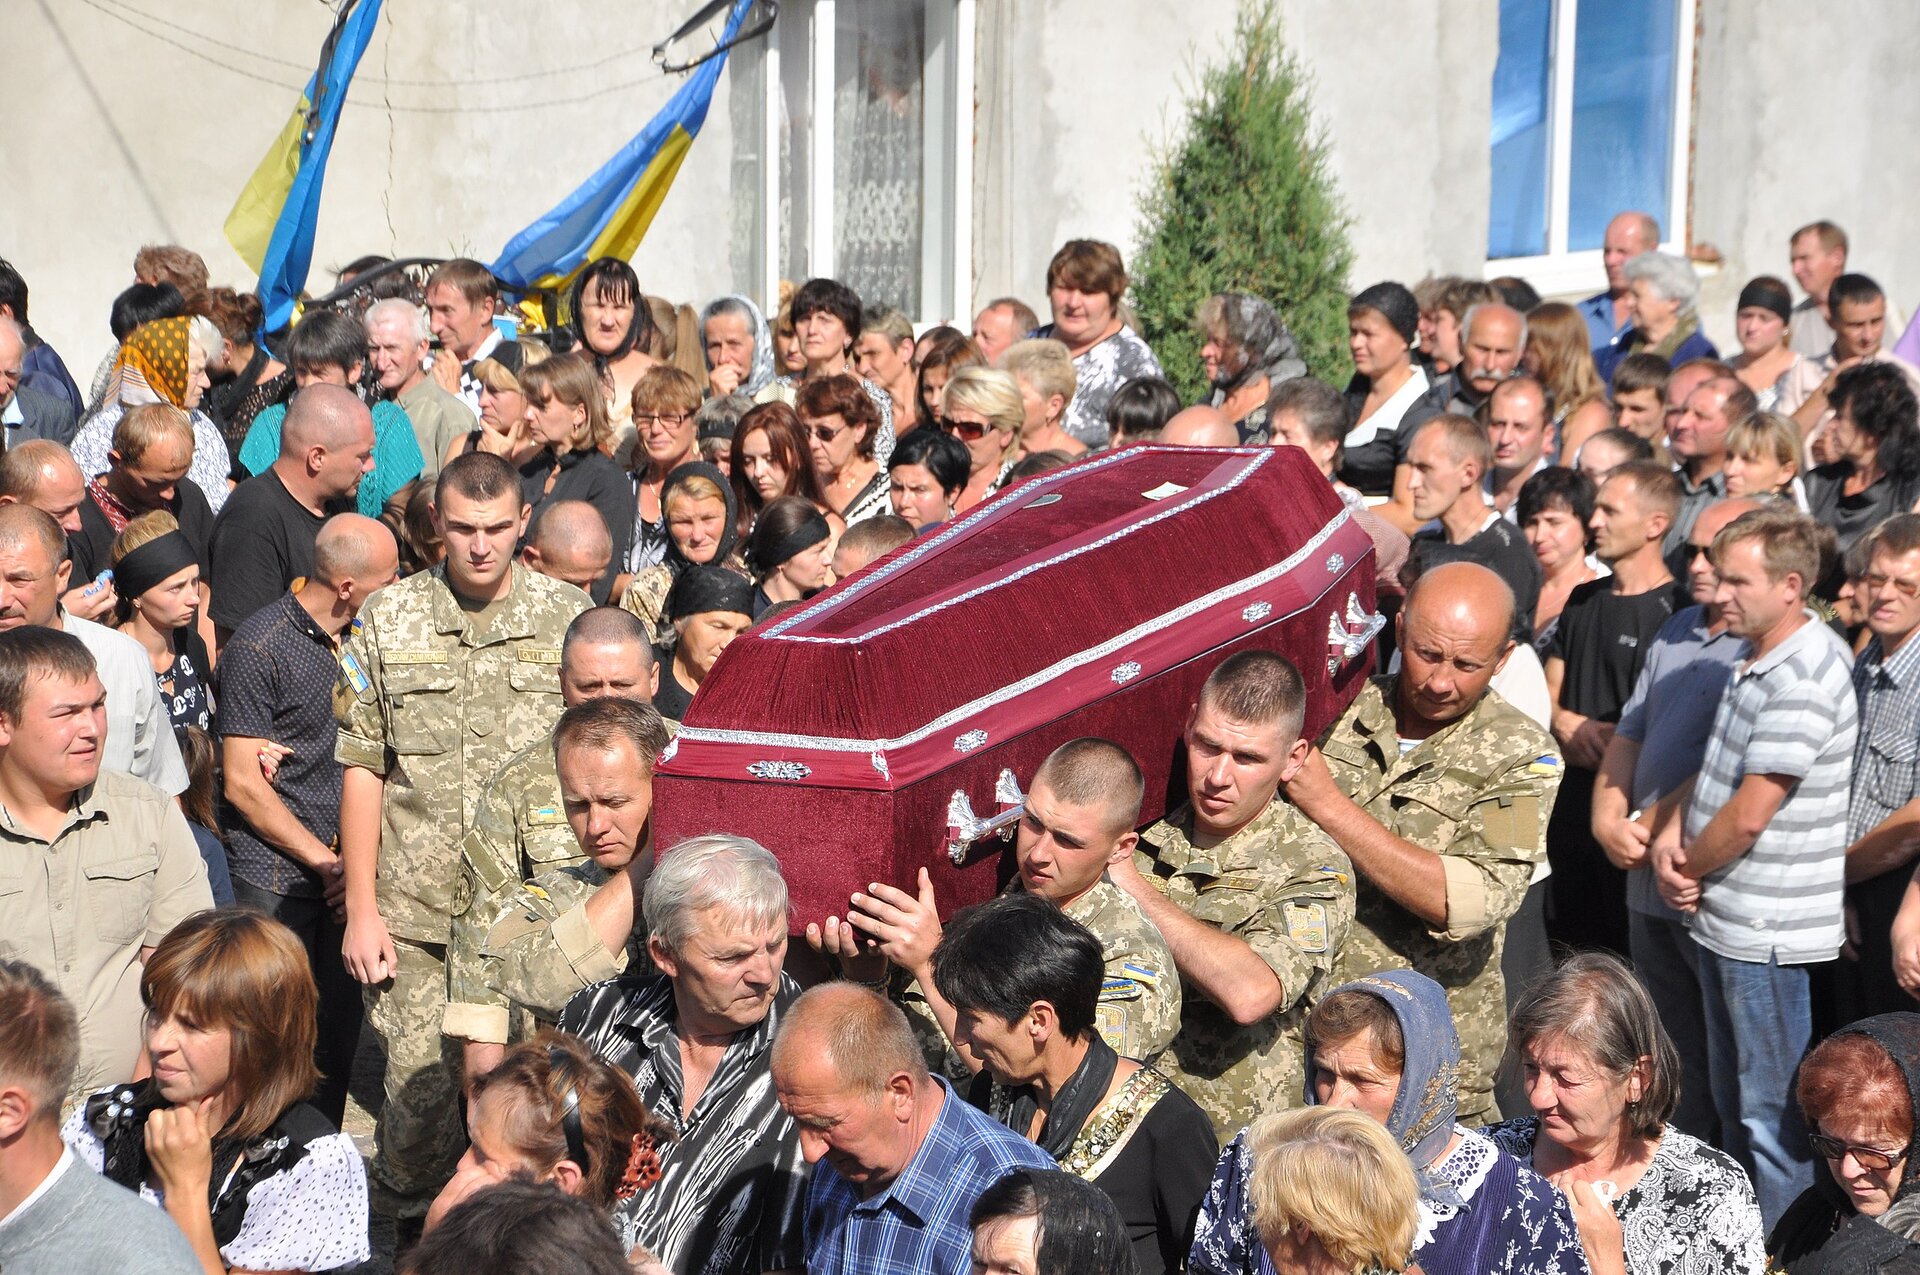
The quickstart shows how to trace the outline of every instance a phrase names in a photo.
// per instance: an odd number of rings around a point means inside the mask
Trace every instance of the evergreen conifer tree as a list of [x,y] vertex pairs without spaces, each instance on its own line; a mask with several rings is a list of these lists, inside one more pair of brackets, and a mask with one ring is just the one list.
[[1312,374],[1342,386],[1352,371],[1346,347],[1347,274],[1351,260],[1347,218],[1327,166],[1326,144],[1312,122],[1308,75],[1284,47],[1276,0],[1245,0],[1225,59],[1202,69],[1197,90],[1187,98],[1185,132],[1155,159],[1152,176],[1141,200],[1141,245],[1133,263],[1132,301],[1144,336],[1186,402],[1194,402],[1207,390],[1192,322],[1199,302],[1217,292],[1240,291],[1267,300],[1293,332]]

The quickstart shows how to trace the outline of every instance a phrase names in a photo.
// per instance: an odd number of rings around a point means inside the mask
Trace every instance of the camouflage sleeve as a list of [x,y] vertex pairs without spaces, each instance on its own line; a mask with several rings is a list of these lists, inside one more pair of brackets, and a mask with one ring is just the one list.
[[366,616],[351,625],[339,659],[340,668],[334,695],[335,715],[338,727],[334,758],[344,765],[359,766],[384,777],[389,766],[388,734],[377,618]]
[[593,887],[569,871],[546,873],[520,887],[488,931],[482,950],[481,967],[490,993],[527,1008],[543,1021],[552,1022],[575,994],[591,984],[612,979],[626,972],[627,951],[611,952],[604,947],[586,917],[585,906]]
[[508,1029],[507,999],[489,988],[481,954],[488,932],[503,914],[516,904],[520,880],[513,792],[497,775],[481,795],[470,830],[462,842],[461,880],[454,892],[448,956],[448,1009],[443,1026],[447,1034],[475,1041],[505,1043]]
[[1323,833],[1289,850],[1290,863],[1274,863],[1274,871],[1222,875],[1197,892],[1190,913],[1241,939],[1271,968],[1281,984],[1283,999],[1276,1012],[1282,1012],[1325,990],[1355,912],[1353,870],[1345,854]]
[[1441,858],[1447,886],[1448,926],[1443,930],[1429,931],[1435,940],[1450,942],[1466,941],[1509,919],[1518,909],[1530,885],[1535,868],[1545,858],[1547,825],[1563,774],[1559,757],[1550,753],[1516,762],[1485,788],[1474,794]]
[[916,981],[897,976],[892,998],[903,1011],[930,1069],[958,1085],[970,1084],[974,1075],[945,1034]]
[[1140,915],[1138,925],[1128,926],[1116,934],[1101,934],[1106,958],[1104,980],[1096,1010],[1096,1025],[1106,1043],[1122,1056],[1149,1063],[1170,1046],[1181,1024],[1182,987],[1169,949],[1150,921]]

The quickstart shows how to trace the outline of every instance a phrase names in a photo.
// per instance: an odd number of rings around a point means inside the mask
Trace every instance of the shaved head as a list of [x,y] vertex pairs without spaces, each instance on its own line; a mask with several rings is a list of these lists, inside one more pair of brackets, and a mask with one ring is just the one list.
[[1218,408],[1205,405],[1198,405],[1185,409],[1174,415],[1160,431],[1159,441],[1167,444],[1202,447],[1229,447],[1239,445],[1239,436],[1231,420]]
[[1436,567],[1421,576],[1410,593],[1398,622],[1402,666],[1394,692],[1397,730],[1405,738],[1422,739],[1470,712],[1479,703],[1512,649],[1516,603],[1511,588],[1493,571],[1476,563],[1456,562]]
[[314,577],[331,585],[350,579],[362,579],[384,570],[391,571],[396,563],[397,547],[391,531],[380,521],[357,514],[339,514],[329,519],[317,534],[314,546]]
[[1423,574],[1409,594],[1404,609],[1405,616],[1422,618],[1446,616],[1468,622],[1491,644],[1505,640],[1512,630],[1516,607],[1514,591],[1497,573],[1477,563],[1455,562],[1437,567]]
[[371,412],[357,395],[345,387],[322,383],[308,385],[293,396],[282,429],[281,458],[300,459],[312,447],[322,447],[330,451],[348,448],[365,433],[372,433]]
[[526,565],[539,573],[572,584],[599,598],[593,587],[605,575],[613,555],[612,541],[604,519],[594,506],[581,500],[563,500],[544,507],[522,555]]
[[1690,540],[1709,545],[1722,529],[1744,514],[1766,507],[1760,501],[1742,497],[1718,501],[1706,507],[1697,517],[1690,535]]

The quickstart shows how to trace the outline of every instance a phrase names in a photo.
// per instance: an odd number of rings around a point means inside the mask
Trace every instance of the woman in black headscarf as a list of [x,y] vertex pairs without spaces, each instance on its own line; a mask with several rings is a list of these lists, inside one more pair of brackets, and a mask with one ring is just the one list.
[[1902,1012],[1870,1017],[1839,1030],[1810,1052],[1801,1064],[1794,1088],[1815,1157],[1815,1184],[1789,1206],[1767,1240],[1768,1270],[1794,1275],[1920,1272],[1920,1175],[1910,1175],[1920,1064],[1920,1013]]
[[775,603],[801,600],[831,583],[832,530],[824,515],[804,497],[790,496],[777,499],[767,506],[756,523],[746,549],[747,564],[758,584],[753,593],[753,615],[756,619]]
[[666,606],[676,635],[671,653],[661,652],[661,675],[653,703],[662,716],[673,722],[681,721],[694,696],[726,646],[752,624],[752,585],[741,574],[720,565],[696,564],[687,567],[676,580]]
[[649,626],[657,643],[669,640],[667,598],[676,580],[690,565],[738,563],[733,556],[736,542],[738,514],[735,491],[724,473],[712,464],[698,461],[680,465],[670,472],[662,488],[661,501],[666,537],[665,560],[636,572],[620,604]]

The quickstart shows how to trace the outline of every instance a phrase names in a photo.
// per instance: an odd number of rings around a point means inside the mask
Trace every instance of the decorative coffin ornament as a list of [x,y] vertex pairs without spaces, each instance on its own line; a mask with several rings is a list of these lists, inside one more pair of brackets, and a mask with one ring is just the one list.
[[1316,734],[1348,704],[1366,677],[1381,620],[1373,611],[1373,544],[1322,476],[1298,449],[1134,446],[1034,478],[880,560],[796,610],[733,641],[704,682],[655,778],[656,845],[720,830],[753,837],[780,857],[792,894],[794,927],[845,911],[849,894],[879,880],[910,888],[921,865],[930,868],[943,911],[991,897],[1032,775],[1047,754],[1072,737],[1102,735],[1129,748],[1147,776],[1143,823],[1184,798],[1175,782],[1181,731],[1204,678],[1225,656],[1251,647],[1284,653],[1301,671],[1308,689],[1307,733]]

